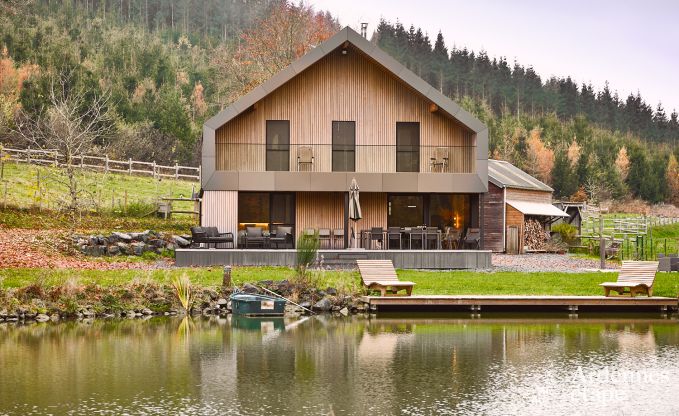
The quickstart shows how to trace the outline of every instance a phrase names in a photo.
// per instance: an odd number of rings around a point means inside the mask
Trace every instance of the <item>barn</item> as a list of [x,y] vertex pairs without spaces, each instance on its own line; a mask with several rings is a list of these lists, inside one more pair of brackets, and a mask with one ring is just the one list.
[[569,215],[565,212],[552,205],[552,188],[508,162],[497,160],[488,160],[488,192],[484,198],[483,213],[485,220],[484,248],[497,252],[506,252],[512,254],[523,253],[530,249],[529,245],[526,240],[526,227],[539,225],[547,232],[555,220]]

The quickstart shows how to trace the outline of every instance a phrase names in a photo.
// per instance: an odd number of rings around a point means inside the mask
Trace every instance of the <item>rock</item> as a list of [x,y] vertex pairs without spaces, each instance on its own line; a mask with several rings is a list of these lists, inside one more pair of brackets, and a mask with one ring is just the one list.
[[60,317],[58,314],[54,313],[51,315],[50,316],[50,320],[54,322],[55,322],[59,321]]
[[335,305],[336,306],[332,306],[331,310],[334,312],[339,312],[340,308],[341,309],[340,307]]
[[127,310],[126,316],[129,318],[134,318],[136,316],[136,312],[133,310],[129,310],[128,312]]
[[113,236],[122,241],[128,243],[132,241],[132,239],[131,235],[125,233],[117,232],[113,232],[112,235]]
[[340,308],[339,313],[342,314],[344,316],[348,316],[349,312],[350,311],[346,308],[348,307],[345,307],[341,309]]
[[301,308],[311,309],[311,302],[307,301],[303,302],[302,302],[299,304]]
[[129,244],[121,242],[119,242],[115,244],[118,247],[121,254],[130,254],[130,248]]
[[326,290],[326,292],[328,295],[335,296],[337,295],[337,290],[335,288],[329,287]]
[[246,282],[243,286],[242,290],[243,292],[252,294],[253,293],[258,293],[259,291],[259,289],[257,287],[247,283]]
[[4,318],[8,316],[8,312],[7,309],[3,309],[1,310],[0,311],[0,317]]
[[141,256],[146,249],[147,245],[143,242],[138,242],[136,243],[132,243],[131,246],[134,255]]
[[89,310],[85,309],[81,311],[81,314],[86,318],[93,317],[95,316],[95,312],[91,310]]
[[172,238],[174,242],[175,243],[180,247],[187,247],[190,245],[190,241],[180,236],[174,235]]
[[45,314],[38,314],[35,318],[36,321],[39,322],[46,322],[50,320],[50,317]]
[[172,243],[168,243],[165,245],[165,249],[172,251],[174,251],[176,249],[176,245]]
[[112,245],[107,248],[107,253],[108,255],[113,256],[120,254],[120,248],[116,245]]
[[328,298],[323,298],[313,305],[313,309],[326,312],[331,310],[333,306],[331,300]]
[[141,311],[142,314],[145,315],[153,315],[153,311],[148,308],[143,308]]
[[148,242],[152,247],[158,248],[162,248],[165,246],[165,242],[163,240],[159,239],[149,239]]
[[226,307],[228,303],[227,299],[223,298],[219,298],[216,302],[216,304],[220,307],[224,308]]

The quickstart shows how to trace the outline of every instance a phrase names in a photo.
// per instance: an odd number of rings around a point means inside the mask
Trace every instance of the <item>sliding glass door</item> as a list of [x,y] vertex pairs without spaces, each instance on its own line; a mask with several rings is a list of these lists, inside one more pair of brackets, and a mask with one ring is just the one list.
[[425,195],[388,195],[388,219],[387,221],[388,227],[413,227],[420,226],[425,224]]

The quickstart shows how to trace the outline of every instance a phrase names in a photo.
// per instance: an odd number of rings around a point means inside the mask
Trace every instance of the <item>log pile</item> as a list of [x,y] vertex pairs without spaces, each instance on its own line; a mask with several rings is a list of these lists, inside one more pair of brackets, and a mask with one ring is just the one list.
[[524,247],[528,250],[543,250],[546,248],[546,244],[549,239],[549,234],[544,229],[543,225],[539,221],[532,219],[527,219],[524,224]]

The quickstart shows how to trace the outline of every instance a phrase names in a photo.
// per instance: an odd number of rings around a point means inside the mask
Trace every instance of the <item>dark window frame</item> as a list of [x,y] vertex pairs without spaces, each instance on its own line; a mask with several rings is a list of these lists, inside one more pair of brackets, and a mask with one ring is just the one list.
[[[396,122],[396,172],[420,172],[420,149],[421,135],[420,122]],[[417,126],[417,144],[399,144],[399,126],[410,127]],[[410,163],[406,166],[400,166],[403,164],[398,162],[406,155],[410,155]]]
[[[332,141],[331,149],[332,157],[331,166],[333,172],[355,172],[356,166],[356,121],[333,120],[332,122],[331,143]],[[340,123],[353,124],[353,143],[349,145],[347,144],[335,144],[335,138],[336,124],[341,124]],[[336,164],[340,162],[336,157],[336,153],[340,153],[344,156],[343,160],[345,169],[336,169]],[[347,165],[349,160],[351,160],[351,169],[349,169]]]
[[[265,162],[266,166],[265,167],[266,171],[290,171],[290,120],[266,120],[265,123]],[[287,123],[287,144],[275,144],[269,143],[269,135],[271,126],[270,123]],[[286,153],[287,157],[278,156],[284,160],[285,168],[283,169],[273,169],[269,159],[270,152],[275,152],[275,154],[281,154]]]

